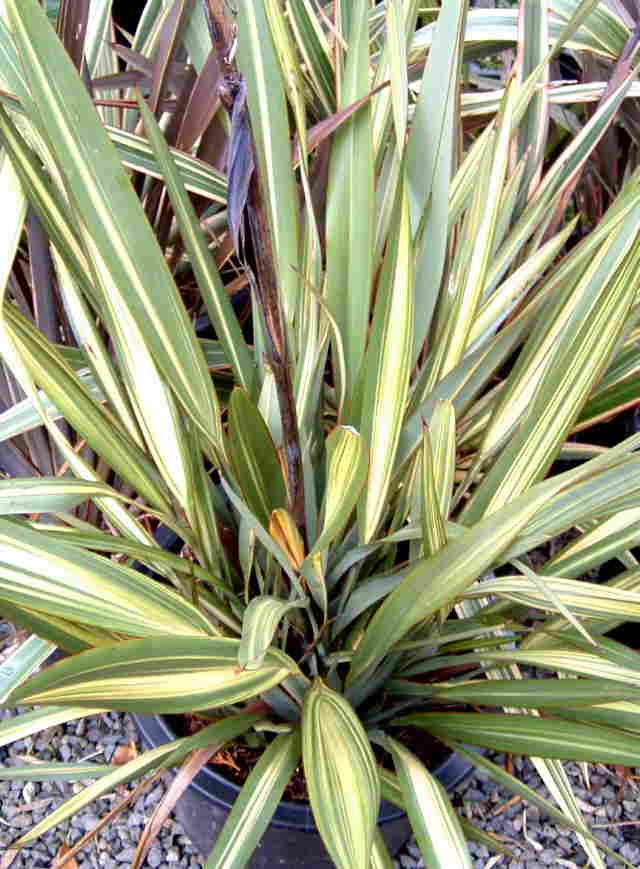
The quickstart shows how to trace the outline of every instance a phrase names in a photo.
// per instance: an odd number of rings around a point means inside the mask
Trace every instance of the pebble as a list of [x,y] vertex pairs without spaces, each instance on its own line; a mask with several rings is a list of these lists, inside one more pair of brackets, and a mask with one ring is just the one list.
[[157,869],[161,864],[163,859],[162,855],[162,851],[158,844],[154,844],[150,850],[147,856],[147,862],[151,869]]

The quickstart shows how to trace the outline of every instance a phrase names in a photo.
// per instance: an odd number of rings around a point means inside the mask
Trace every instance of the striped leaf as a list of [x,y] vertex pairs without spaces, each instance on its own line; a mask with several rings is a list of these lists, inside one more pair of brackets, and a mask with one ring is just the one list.
[[323,509],[324,515],[321,534],[312,549],[313,553],[321,552],[336,538],[342,534],[357,503],[366,480],[368,467],[367,447],[359,433],[351,427],[339,426],[330,433],[326,441],[326,483]]
[[299,763],[301,751],[300,732],[296,730],[279,736],[268,746],[255,765],[236,799],[223,828],[216,839],[215,846],[205,865],[207,869],[228,869],[245,866],[267,828],[273,814],[277,808],[285,788]]
[[[370,306],[372,269],[374,193],[370,104],[366,104],[334,133],[326,192],[326,240],[327,254],[326,277],[326,302],[341,334],[346,366],[346,384],[338,384],[350,401],[364,360]],[[350,29],[343,34],[348,46],[344,63],[344,77],[341,83],[338,109],[343,109],[369,93],[368,0],[355,0],[340,7],[344,17],[350,21]],[[357,423],[357,419],[347,419],[343,421]]]
[[[217,403],[199,346],[174,282],[141,205],[122,168],[116,152],[98,118],[87,91],[36,0],[8,0],[6,5],[25,74],[37,111],[31,103],[25,108],[37,126],[42,123],[54,157],[66,180],[82,226],[84,242],[109,320],[110,331],[119,348],[130,382],[136,385],[137,398],[153,419],[155,403],[167,404],[159,385],[152,389],[157,364],[176,396],[207,438],[219,439],[220,424]],[[158,448],[161,456],[165,448],[160,442]]]
[[272,438],[259,410],[243,390],[236,388],[232,394],[229,409],[229,424],[227,448],[232,462],[233,471],[247,504],[265,528],[269,527],[272,511],[286,506],[287,496],[282,470]]
[[362,405],[362,435],[370,450],[369,474],[359,513],[360,540],[368,544],[375,536],[386,507],[397,447],[404,418],[411,365],[413,318],[412,267],[412,251],[408,201],[402,190],[398,206],[399,225],[386,258],[377,300],[365,366],[364,395]]
[[640,755],[636,737],[613,728],[547,718],[543,719],[526,715],[479,713],[435,713],[428,712],[405,716],[394,721],[397,726],[410,725],[419,727],[447,740],[489,748],[497,751],[559,759],[636,766]]
[[12,520],[0,519],[0,599],[87,625],[99,627],[129,636],[154,636],[170,634],[209,634],[212,630],[210,623],[198,610],[172,590],[130,568],[95,554],[83,551],[67,543],[47,537]]
[[30,680],[11,694],[9,700],[13,704],[49,704],[106,708],[154,714],[193,711],[238,703],[275,686],[296,670],[295,664],[283,653],[272,649],[267,652],[262,667],[251,671],[239,669],[237,663],[240,640],[198,637],[174,637],[168,635],[158,639],[128,641],[105,649],[91,650],[60,662]]
[[293,609],[308,606],[308,599],[288,601],[283,601],[271,596],[259,595],[251,599],[243,618],[243,631],[238,654],[238,664],[242,669],[253,670],[257,669],[263,665],[265,656],[280,622],[287,613]]
[[338,869],[368,869],[380,798],[380,786],[376,763],[368,738],[356,713],[345,698],[330,689],[317,679],[305,697],[302,716],[302,751],[310,802],[316,824],[329,854]]
[[5,657],[0,664],[0,702],[3,702],[8,695],[27,679],[29,675],[49,657],[56,648],[53,644],[33,635],[17,647],[11,654]]
[[543,488],[539,487],[511,503],[506,507],[462,533],[437,553],[414,568],[400,584],[385,600],[369,624],[353,658],[349,679],[363,678],[412,627],[435,613],[439,608],[448,604],[486,570],[539,510],[549,496]]
[[257,165],[266,203],[285,320],[290,325],[297,311],[299,290],[298,229],[298,207],[291,158],[288,117],[281,71],[268,22],[264,0],[240,4],[238,18],[238,64],[246,83],[248,107],[257,156]]
[[403,796],[403,801],[425,864],[434,869],[471,869],[472,863],[458,817],[444,789],[435,777],[431,775],[416,757],[396,740],[388,739],[387,743],[391,751]]

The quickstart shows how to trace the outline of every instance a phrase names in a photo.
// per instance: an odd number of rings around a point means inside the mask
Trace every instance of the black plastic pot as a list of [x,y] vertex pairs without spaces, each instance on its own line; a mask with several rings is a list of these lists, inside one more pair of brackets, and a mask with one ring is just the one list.
[[[278,866],[293,869],[326,869],[333,866],[318,833],[308,804],[283,801],[279,804],[272,821],[248,865],[252,869],[270,869]],[[176,815],[194,845],[203,856],[208,856],[239,792],[240,788],[217,773],[212,768],[204,767],[176,806]],[[391,854],[395,856],[411,835],[409,821],[404,813],[386,802],[382,802],[379,817],[380,829]],[[159,716],[139,716],[134,716],[143,739],[153,748],[177,738],[166,718]],[[456,754],[451,754],[433,773],[449,792],[471,772],[471,765]]]

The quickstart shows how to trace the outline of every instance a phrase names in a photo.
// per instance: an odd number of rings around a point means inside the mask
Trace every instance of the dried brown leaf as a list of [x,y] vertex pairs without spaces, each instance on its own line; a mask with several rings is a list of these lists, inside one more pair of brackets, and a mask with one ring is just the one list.
[[219,746],[214,746],[197,750],[190,755],[177,773],[165,795],[157,806],[142,834],[130,869],[140,869],[153,843],[166,820],[182,795],[202,768],[218,750]]
[[137,758],[138,756],[138,752],[135,744],[133,740],[131,740],[127,746],[119,746],[114,753],[112,759],[112,763],[117,766],[125,764]]
[[[58,860],[65,857],[70,853],[71,849],[69,845],[65,841],[62,845],[58,851],[56,857]],[[67,869],[78,869],[78,865],[77,862],[73,856],[70,856],[66,863]]]

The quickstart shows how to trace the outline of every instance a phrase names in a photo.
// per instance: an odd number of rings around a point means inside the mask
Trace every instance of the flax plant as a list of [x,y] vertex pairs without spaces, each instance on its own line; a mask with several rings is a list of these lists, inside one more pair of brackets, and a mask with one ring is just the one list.
[[[577,833],[594,867],[604,867],[603,849],[582,820],[562,760],[640,766],[640,656],[608,635],[620,623],[640,621],[640,568],[632,550],[639,540],[640,435],[604,449],[576,439],[575,434],[637,400],[640,365],[640,174],[630,171],[610,207],[578,242],[573,193],[596,148],[637,93],[634,36],[606,2],[524,2],[519,10],[467,10],[465,0],[447,0],[425,19],[416,0],[316,4],[312,0],[148,3],[130,47],[114,47],[109,0],[60,4],[57,36],[37,0],[2,0],[0,26],[0,355],[13,398],[0,415],[1,440],[26,461],[37,435],[49,450],[47,464],[20,465],[0,481],[0,613],[33,636],[0,669],[0,700],[6,707],[35,707],[0,724],[0,745],[101,710],[203,715],[205,729],[115,765],[49,763],[1,769],[0,777],[95,779],[14,843],[16,851],[118,785],[177,766],[194,775],[193,752],[249,738],[265,747],[208,859],[207,868],[245,866],[301,763],[312,812],[329,855],[339,869],[392,865],[377,823],[381,797],[405,809],[428,867],[471,867],[466,837],[496,843],[462,819],[405,734],[426,732]],[[552,86],[552,69],[562,50],[606,58],[613,71],[608,81]],[[552,796],[548,801],[467,745],[530,756]],[[479,81],[469,61],[509,48],[514,62],[500,82]],[[558,138],[558,106],[589,102],[588,120],[569,137]],[[38,314],[44,280],[58,317],[47,333]],[[608,581],[593,580],[593,569],[616,558],[620,572]],[[155,532],[164,526],[181,542],[177,553],[161,548]],[[132,865],[141,866],[152,839],[145,833]],[[34,673],[56,647],[67,657]]]

